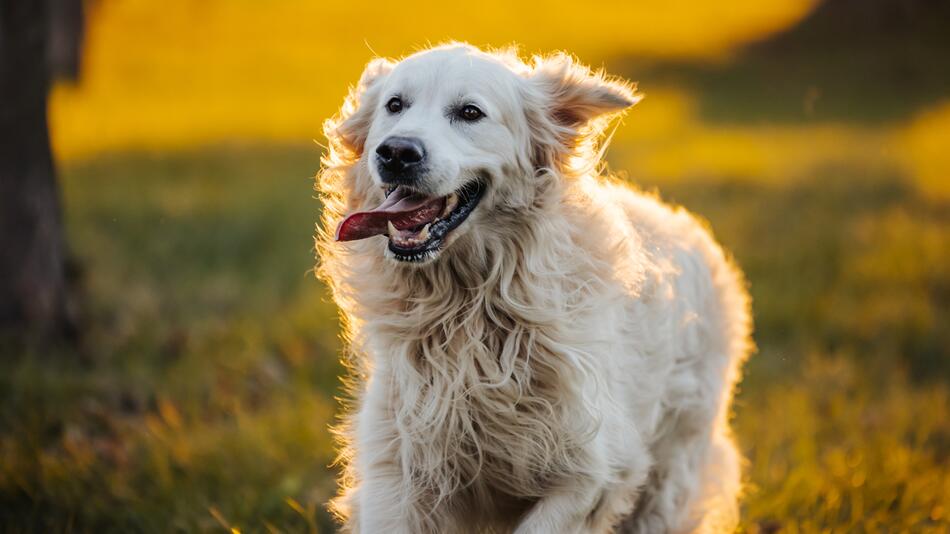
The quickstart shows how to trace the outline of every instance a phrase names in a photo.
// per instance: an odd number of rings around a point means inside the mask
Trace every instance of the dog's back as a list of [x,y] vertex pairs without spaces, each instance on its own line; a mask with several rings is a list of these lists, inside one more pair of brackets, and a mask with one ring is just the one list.
[[[649,307],[657,301],[659,309],[633,316],[654,318],[652,329],[665,333],[664,348],[651,379],[664,386],[657,397],[656,424],[648,440],[654,464],[648,483],[641,489],[635,513],[625,521],[619,532],[656,532],[672,530],[718,532],[731,530],[738,519],[737,499],[740,488],[740,462],[728,423],[733,388],[739,377],[740,366],[751,350],[749,302],[742,275],[726,257],[705,226],[690,213],[661,203],[655,196],[632,191],[620,184],[603,185],[621,206],[649,261],[644,286],[634,305]],[[634,394],[633,404],[643,401]],[[669,521],[677,516],[679,523]]]

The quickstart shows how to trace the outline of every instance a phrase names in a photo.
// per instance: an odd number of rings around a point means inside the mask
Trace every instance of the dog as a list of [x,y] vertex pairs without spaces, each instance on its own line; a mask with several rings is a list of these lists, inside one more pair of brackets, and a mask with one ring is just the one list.
[[363,534],[725,532],[737,525],[741,459],[729,429],[730,403],[742,362],[751,350],[749,301],[742,276],[701,223],[683,209],[673,208],[601,172],[607,126],[640,98],[632,84],[588,69],[563,52],[522,61],[514,50],[484,51],[463,43],[450,43],[417,52],[400,61],[372,59],[338,113],[324,125],[329,144],[316,185],[324,210],[316,238],[319,276],[329,285],[342,314],[353,401],[337,431],[342,469],[339,493],[329,506],[346,531]]

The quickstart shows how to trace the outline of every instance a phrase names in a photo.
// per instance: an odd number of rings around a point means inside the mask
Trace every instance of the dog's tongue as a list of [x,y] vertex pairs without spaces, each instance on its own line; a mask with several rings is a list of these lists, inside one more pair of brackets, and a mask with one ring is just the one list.
[[389,194],[382,204],[373,210],[353,213],[344,218],[337,228],[335,237],[337,241],[346,241],[363,239],[372,236],[389,233],[387,222],[391,222],[397,229],[402,230],[413,228],[432,221],[443,211],[445,201],[444,197],[430,197],[419,193],[415,193],[402,186],[398,186],[393,192]]

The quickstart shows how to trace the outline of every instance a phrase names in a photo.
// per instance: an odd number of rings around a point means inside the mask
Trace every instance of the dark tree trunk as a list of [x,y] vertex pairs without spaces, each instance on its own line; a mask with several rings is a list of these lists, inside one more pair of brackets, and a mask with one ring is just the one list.
[[65,250],[60,202],[48,134],[46,104],[52,68],[59,59],[51,53],[50,45],[55,19],[50,16],[57,3],[44,0],[0,0],[0,329],[17,334],[56,336],[68,332],[71,326],[67,306],[65,272]]
[[82,0],[47,0],[49,8],[48,23],[48,47],[46,55],[52,78],[73,81],[77,81],[80,74],[81,55],[83,42],[84,24],[83,4]]

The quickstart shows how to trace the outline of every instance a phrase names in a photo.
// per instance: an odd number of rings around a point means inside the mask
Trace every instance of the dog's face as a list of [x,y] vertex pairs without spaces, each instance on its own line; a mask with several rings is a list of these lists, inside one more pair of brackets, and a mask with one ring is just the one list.
[[565,56],[529,67],[512,56],[488,54],[467,46],[456,45],[429,50],[412,56],[396,64],[377,61],[368,68],[361,82],[364,92],[359,109],[339,126],[360,151],[361,176],[381,192],[382,203],[377,208],[348,215],[337,229],[337,239],[345,241],[382,234],[389,237],[385,255],[398,261],[422,263],[433,260],[464,234],[491,223],[491,211],[503,207],[509,210],[529,207],[536,175],[543,170],[556,173],[557,154],[567,154],[577,145],[579,133],[595,116],[621,109],[635,102],[628,86],[592,75]]
[[517,139],[521,114],[517,75],[499,62],[465,53],[461,49],[438,50],[411,57],[396,65],[382,83],[376,111],[367,136],[366,149],[371,159],[369,169],[378,185],[406,185],[428,195],[445,196],[476,180],[482,172],[499,172],[504,165],[514,162],[523,139]]

